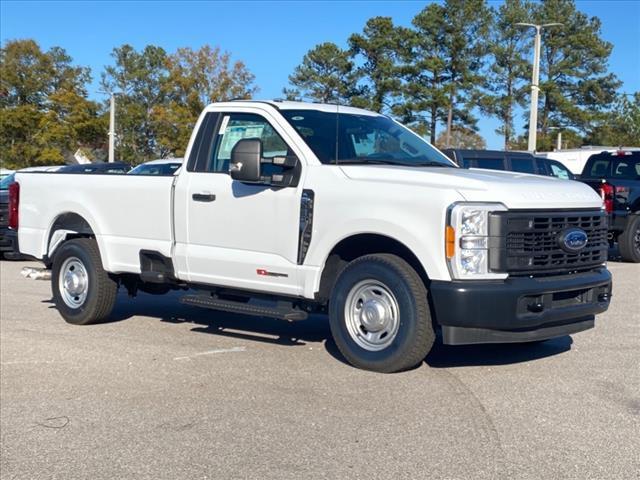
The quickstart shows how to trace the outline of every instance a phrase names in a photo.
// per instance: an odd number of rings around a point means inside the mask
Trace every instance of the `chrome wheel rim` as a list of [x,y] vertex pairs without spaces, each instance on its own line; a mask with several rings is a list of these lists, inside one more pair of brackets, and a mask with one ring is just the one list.
[[89,284],[89,278],[85,267],[81,260],[76,257],[70,257],[64,261],[61,267],[59,275],[59,290],[62,298],[66,305],[71,308],[76,309],[83,305],[87,297]]
[[352,340],[361,347],[369,351],[379,351],[388,347],[396,338],[399,328],[399,308],[397,300],[389,288],[381,282],[372,279],[359,282],[350,290],[346,300],[344,313],[347,330]]
[[634,242],[636,251],[640,252],[640,227],[636,229],[634,238]]

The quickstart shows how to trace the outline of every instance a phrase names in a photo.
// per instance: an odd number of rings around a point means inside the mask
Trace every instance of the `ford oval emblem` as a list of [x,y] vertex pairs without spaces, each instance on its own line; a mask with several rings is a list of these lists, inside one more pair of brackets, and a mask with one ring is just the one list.
[[559,235],[558,240],[560,247],[568,253],[576,253],[583,249],[588,242],[588,236],[584,230],[577,228],[573,228],[564,231]]

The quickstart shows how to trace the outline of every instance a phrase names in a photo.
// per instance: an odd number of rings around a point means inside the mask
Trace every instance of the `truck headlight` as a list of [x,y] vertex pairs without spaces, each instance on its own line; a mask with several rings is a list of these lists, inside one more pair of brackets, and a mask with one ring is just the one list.
[[446,256],[453,279],[502,279],[508,276],[503,273],[498,274],[489,272],[489,212],[508,210],[504,205],[497,203],[459,203],[453,205],[449,211],[448,223],[445,234],[446,246]]

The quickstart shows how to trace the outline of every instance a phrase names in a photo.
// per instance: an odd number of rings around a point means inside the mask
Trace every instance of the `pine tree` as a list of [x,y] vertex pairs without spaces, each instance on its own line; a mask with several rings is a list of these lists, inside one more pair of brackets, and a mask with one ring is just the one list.
[[[577,10],[574,0],[545,0],[534,9],[536,23],[562,22],[563,26],[543,30],[541,57],[541,103],[538,129],[545,138],[550,126],[570,126],[584,133],[601,120],[616,98],[616,89],[621,85],[615,75],[607,72],[607,62],[613,46],[601,38],[601,21],[596,17],[590,17]],[[538,149],[548,149],[552,146],[549,142],[538,145]]]
[[512,149],[515,136],[514,120],[515,108],[524,106],[528,98],[527,91],[530,68],[529,57],[532,47],[532,37],[529,32],[517,26],[517,22],[526,22],[530,20],[533,6],[526,0],[506,0],[495,13],[495,20],[491,31],[489,48],[490,52],[490,66],[486,82],[487,94],[481,98],[481,111],[496,116],[501,122],[501,126],[495,131],[504,137],[504,150]]
[[353,62],[348,51],[343,50],[333,43],[327,42],[318,45],[305,54],[301,64],[295,68],[293,74],[289,76],[289,81],[293,88],[283,90],[288,99],[305,99],[325,103],[350,103],[351,99],[358,94],[357,82],[358,76]]
[[399,35],[399,30],[394,26],[391,17],[373,17],[367,21],[362,33],[354,34],[348,39],[352,55],[361,59],[362,63],[358,70],[364,80],[363,97],[367,100],[361,105],[378,112],[390,111],[395,103],[394,98],[401,92],[401,72],[399,68],[400,46],[401,39]]

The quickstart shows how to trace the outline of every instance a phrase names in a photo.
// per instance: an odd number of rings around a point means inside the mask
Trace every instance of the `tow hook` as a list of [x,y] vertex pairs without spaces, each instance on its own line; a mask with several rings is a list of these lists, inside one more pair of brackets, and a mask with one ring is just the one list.
[[530,312],[535,313],[539,313],[543,312],[544,308],[545,308],[543,303],[541,302],[535,302],[528,305],[527,304],[527,308]]
[[51,271],[45,268],[25,267],[21,271],[21,275],[26,278],[36,280],[51,280]]

